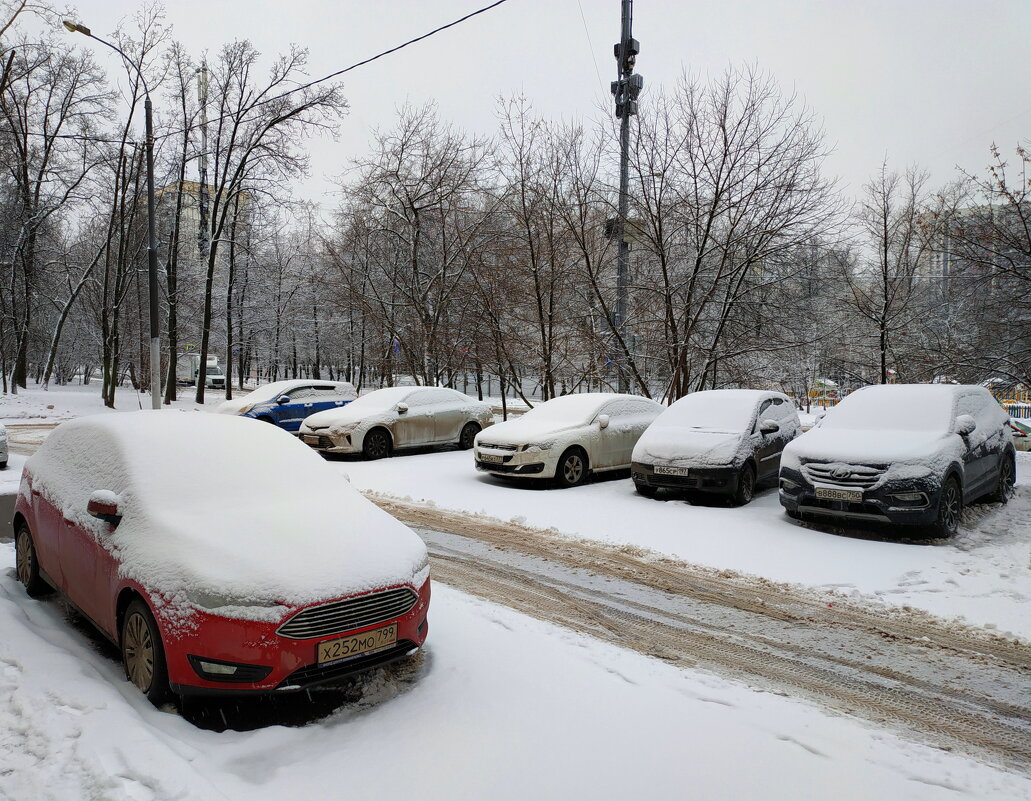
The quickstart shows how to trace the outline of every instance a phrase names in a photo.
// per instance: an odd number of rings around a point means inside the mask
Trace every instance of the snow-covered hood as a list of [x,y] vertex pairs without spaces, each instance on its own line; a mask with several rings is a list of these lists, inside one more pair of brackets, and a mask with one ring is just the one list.
[[215,408],[215,412],[223,414],[237,415],[241,413],[243,409],[249,406],[259,405],[271,402],[267,400],[262,400],[256,401],[252,400],[248,400],[248,395],[224,401]]
[[647,464],[675,464],[687,466],[722,466],[735,464],[748,438],[744,433],[732,433],[705,431],[683,426],[664,426],[657,428],[653,426],[647,429],[634,448],[632,461]]
[[928,463],[944,449],[954,444],[958,447],[959,439],[957,435],[934,432],[891,430],[827,429],[818,427],[810,430],[788,444],[784,452],[783,463],[805,460],[835,461],[854,464]]
[[537,421],[529,418],[518,418],[493,425],[489,430],[478,435],[477,442],[485,441],[493,444],[512,445],[543,444],[577,430],[585,428],[587,424],[565,423],[560,421],[546,420]]
[[426,545],[412,531],[341,481],[330,496],[302,491],[285,504],[282,499],[255,499],[249,504],[222,505],[215,499],[192,498],[174,508],[144,509],[129,498],[123,499],[124,519],[108,537],[111,546],[118,551],[125,575],[174,598],[183,595],[187,601],[198,592],[258,603],[308,604],[407,582],[415,583],[426,562]]
[[385,422],[398,416],[392,411],[393,407],[387,407],[371,410],[367,408],[352,409],[350,403],[348,405],[318,412],[307,417],[301,425],[313,430],[326,428],[332,426],[351,426],[366,422]]

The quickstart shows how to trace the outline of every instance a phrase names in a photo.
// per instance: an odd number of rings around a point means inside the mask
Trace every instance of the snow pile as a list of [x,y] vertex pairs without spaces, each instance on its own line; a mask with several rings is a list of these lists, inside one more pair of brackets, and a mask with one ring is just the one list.
[[[79,419],[60,426],[28,462],[34,485],[69,518],[90,531],[120,559],[122,573],[174,602],[212,596],[230,599],[240,605],[282,603],[299,605],[409,581],[424,569],[426,547],[410,530],[363,498],[317,455],[285,431],[247,419],[167,411]],[[91,493],[103,489],[119,495],[121,523],[109,534],[107,524],[88,516],[85,509]]]

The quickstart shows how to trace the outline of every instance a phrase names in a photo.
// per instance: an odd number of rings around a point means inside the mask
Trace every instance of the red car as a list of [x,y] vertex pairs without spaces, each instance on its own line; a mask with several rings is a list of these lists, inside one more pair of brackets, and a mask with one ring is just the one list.
[[426,546],[412,531],[359,495],[333,467],[285,431],[242,418],[194,412],[146,411],[81,419],[61,424],[25,464],[14,518],[18,577],[31,596],[58,590],[120,648],[127,677],[155,703],[169,694],[288,691],[301,689],[404,657],[425,643],[430,586]]

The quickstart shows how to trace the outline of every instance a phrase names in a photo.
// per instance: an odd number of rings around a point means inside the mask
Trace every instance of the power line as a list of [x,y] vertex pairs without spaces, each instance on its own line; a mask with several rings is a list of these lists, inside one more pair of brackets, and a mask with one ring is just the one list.
[[[503,4],[509,0],[498,0],[467,14],[459,18],[396,46],[322,77],[258,102],[252,108],[274,102],[295,93],[332,79],[426,39],[497,7]],[[192,125],[164,134],[160,138],[168,137],[191,131],[197,126]],[[231,117],[231,114],[225,114],[208,121],[213,122]]]
[[[332,79],[394,53],[426,39],[504,4],[507,0],[497,0],[490,4],[405,42],[322,77],[298,86],[254,104],[253,108],[271,103]],[[55,135],[30,131],[26,132],[9,129],[5,132],[22,135],[68,139],[77,139],[105,143],[120,144],[122,140],[69,134]],[[154,139],[166,138],[194,130],[199,126],[192,125],[160,135]],[[208,121],[213,122],[232,117],[232,114],[225,114]]]

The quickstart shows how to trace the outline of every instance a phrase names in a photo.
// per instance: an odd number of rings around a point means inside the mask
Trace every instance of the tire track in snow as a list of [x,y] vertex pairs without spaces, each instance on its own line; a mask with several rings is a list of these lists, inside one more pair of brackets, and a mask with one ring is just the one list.
[[831,709],[894,728],[937,747],[961,751],[1026,773],[1031,769],[1031,647],[982,630],[952,625],[919,611],[870,608],[760,579],[656,558],[654,554],[573,539],[504,522],[375,497],[378,504],[419,531],[429,545],[434,579],[541,619],[677,664],[710,671],[760,688],[817,702]]

